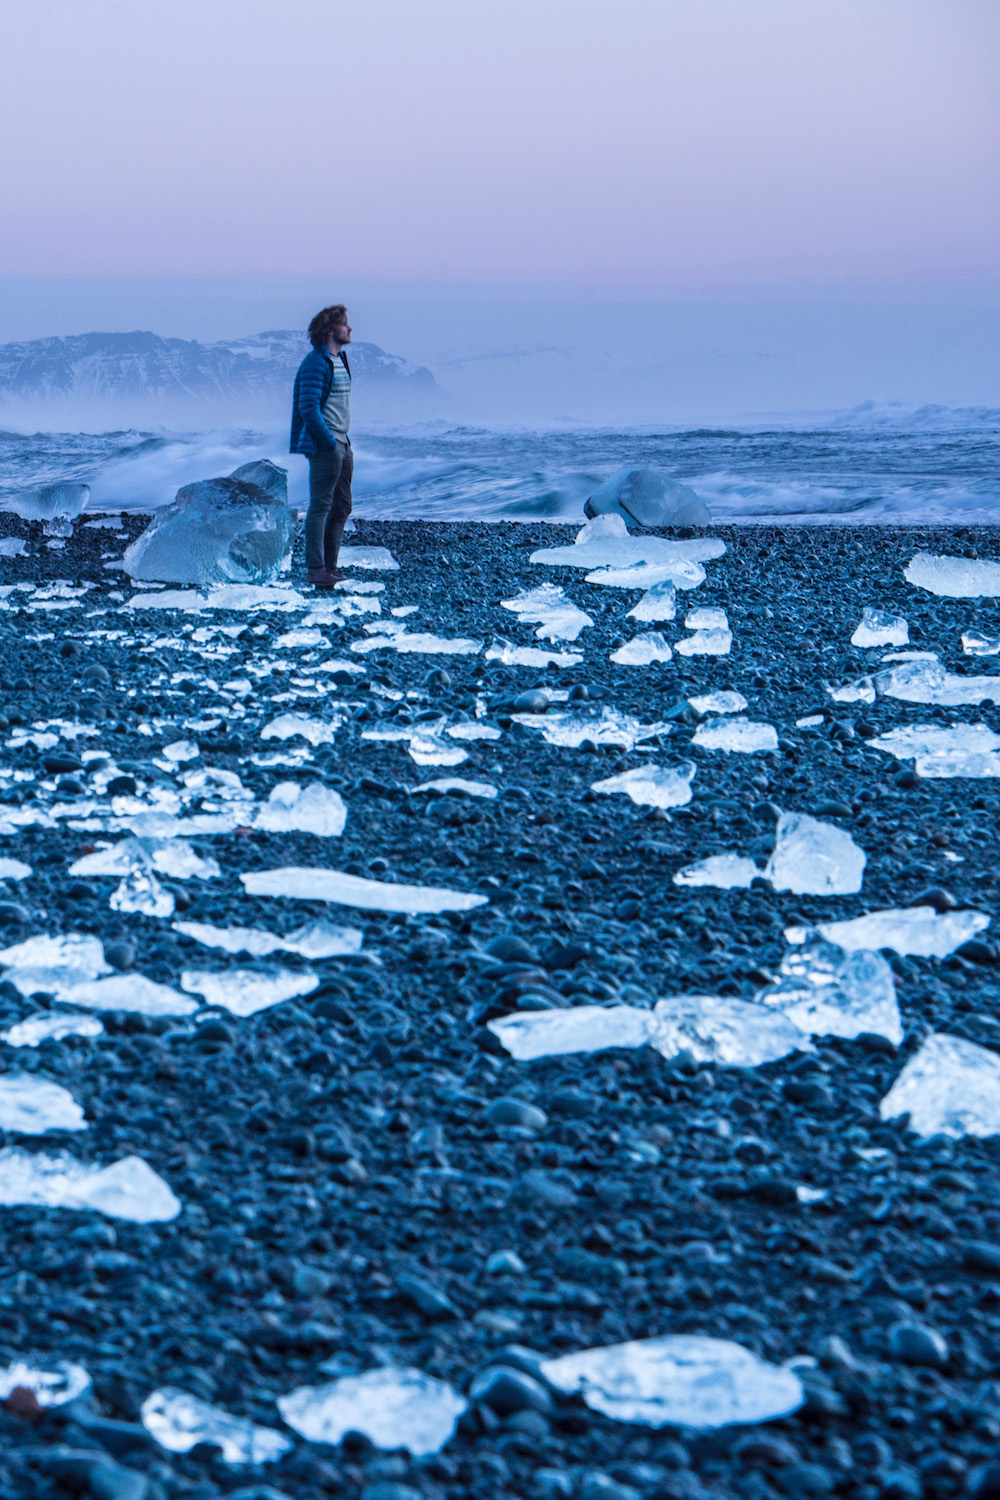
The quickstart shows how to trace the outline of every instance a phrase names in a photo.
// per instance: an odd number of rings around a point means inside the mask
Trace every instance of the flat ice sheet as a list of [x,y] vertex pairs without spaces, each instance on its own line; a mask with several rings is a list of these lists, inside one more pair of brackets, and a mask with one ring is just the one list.
[[104,1026],[96,1017],[76,1014],[72,1012],[39,1012],[15,1024],[7,1030],[0,1033],[0,1041],[14,1048],[25,1047],[36,1048],[45,1040],[60,1040],[72,1035],[95,1037],[103,1034]]
[[713,887],[723,889],[748,889],[755,878],[763,874],[752,858],[733,852],[726,852],[705,858],[678,870],[673,878],[673,883],[687,887]]
[[511,716],[517,721],[538,729],[547,743],[562,747],[577,748],[588,740],[596,744],[616,744],[627,750],[633,749],[636,744],[670,732],[670,725],[664,722],[645,725],[631,716],[603,706],[599,712],[577,712],[570,710],[559,710],[542,714],[532,713],[516,713]]
[[410,632],[402,621],[388,620],[364,624],[363,628],[369,634],[367,639],[353,641],[349,647],[352,652],[363,654],[382,649],[392,649],[401,654],[441,654],[464,655],[478,654],[483,648],[483,641],[471,638],[443,638],[428,632]]
[[143,1223],[170,1221],[181,1212],[181,1204],[169,1187],[139,1156],[125,1157],[106,1167],[81,1162],[66,1154],[44,1155],[26,1152],[17,1147],[0,1150],[0,1205],[30,1205],[100,1212],[112,1217]]
[[430,792],[443,795],[454,792],[478,798],[492,800],[498,797],[498,789],[491,784],[471,781],[460,778],[439,778],[408,788],[411,795]]
[[285,970],[274,973],[265,973],[257,969],[236,968],[222,971],[184,970],[181,979],[181,988],[187,992],[201,995],[206,1005],[222,1007],[239,1018],[247,1018],[287,1000],[310,993],[319,983],[318,976],[311,970]]
[[0,1075],[0,1129],[14,1134],[39,1135],[49,1131],[79,1131],[87,1128],[83,1110],[67,1090],[56,1084],[31,1074],[8,1074]]
[[437,1452],[452,1438],[459,1417],[465,1412],[468,1403],[451,1386],[417,1369],[390,1366],[343,1378],[322,1386],[299,1388],[278,1399],[277,1406],[287,1425],[311,1442],[336,1445],[348,1431],[361,1432],[379,1449],[407,1448],[417,1459]]
[[506,665],[517,665],[543,669],[548,666],[567,667],[578,665],[584,658],[582,652],[553,651],[538,647],[525,647],[517,646],[501,637],[497,637],[485,652],[486,660],[497,660]]
[[311,960],[356,954],[362,950],[363,935],[360,929],[334,926],[320,919],[303,926],[283,937],[262,929],[237,927],[218,928],[210,924],[188,921],[174,921],[173,926],[176,931],[186,934],[206,946],[234,954],[245,952],[255,957],[265,957],[277,951],[292,952]]
[[975,597],[1000,598],[1000,563],[996,562],[955,556],[917,552],[903,572],[908,582],[938,596],[958,598]]
[[[904,956],[945,957],[990,925],[990,915],[973,910],[951,911],[940,914],[929,905],[909,908],[874,911],[852,919],[818,924],[818,931],[827,941],[849,951],[890,949]],[[805,928],[788,928],[785,935],[789,942],[805,941]]]
[[711,718],[698,725],[691,743],[704,750],[722,751],[729,753],[753,753],[776,750],[778,746],[777,732],[774,726],[738,718]]
[[489,1021],[487,1027],[517,1061],[533,1060],[541,1057],[600,1051],[617,1047],[634,1048],[645,1045],[649,1040],[650,1012],[621,1005],[608,1007],[594,1006],[575,1006],[564,1009],[526,1012]]
[[761,1005],[733,998],[708,995],[684,995],[662,999],[654,1006],[649,1027],[649,1042],[666,1058],[688,1052],[696,1061],[742,1067],[757,1067],[780,1059],[795,1051],[810,1051],[809,1037],[792,1020]]
[[625,793],[635,804],[643,806],[666,807],[686,805],[692,800],[691,783],[697,772],[693,762],[685,761],[676,766],[641,766],[593,783],[591,790],[602,794]]
[[523,622],[538,624],[535,633],[537,639],[575,641],[582,630],[593,625],[593,619],[570,599],[562,588],[549,582],[532,589],[523,591],[512,599],[500,601],[502,607],[518,615]]
[[747,700],[740,692],[733,690],[718,690],[687,699],[689,703],[699,715],[742,713],[748,706]]
[[170,1452],[187,1453],[199,1443],[208,1443],[220,1450],[224,1462],[230,1464],[257,1464],[277,1461],[293,1447],[292,1440],[275,1429],[259,1426],[199,1399],[180,1389],[165,1387],[152,1392],[141,1405],[140,1417],[144,1427],[164,1449]]
[[467,911],[488,903],[488,898],[482,894],[458,892],[449,889],[379,882],[331,870],[299,867],[286,867],[281,869],[251,872],[240,877],[248,895],[253,895],[327,901],[372,910],[403,912],[414,914],[447,911]]
[[[371,546],[347,546],[340,549],[338,564],[342,570],[354,568],[378,571],[398,571],[400,566],[387,548]],[[347,588],[357,587],[349,580],[344,580]]]

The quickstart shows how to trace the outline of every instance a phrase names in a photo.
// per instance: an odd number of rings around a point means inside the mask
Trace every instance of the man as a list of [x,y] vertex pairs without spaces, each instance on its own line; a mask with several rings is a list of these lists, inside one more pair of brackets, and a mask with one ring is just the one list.
[[346,306],[339,304],[324,308],[311,321],[308,332],[312,348],[301,363],[295,378],[290,450],[309,458],[310,502],[305,525],[307,581],[320,589],[330,589],[345,576],[337,567],[343,530],[352,508],[353,455],[349,439],[351,372],[343,349],[352,341]]

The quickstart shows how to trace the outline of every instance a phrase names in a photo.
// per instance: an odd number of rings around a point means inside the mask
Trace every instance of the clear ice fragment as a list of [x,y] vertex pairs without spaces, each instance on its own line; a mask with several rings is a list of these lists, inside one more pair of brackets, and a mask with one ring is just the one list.
[[303,867],[286,867],[267,871],[255,871],[240,877],[248,895],[287,897],[292,899],[321,900],[365,909],[402,912],[413,914],[447,911],[466,911],[488,903],[485,895],[453,891],[449,889],[379,882],[331,870]]
[[942,753],[957,754],[984,754],[1000,748],[1000,736],[987,725],[981,722],[972,724],[958,723],[944,726],[931,724],[906,725],[892,730],[869,741],[869,746],[901,759],[930,756]]
[[174,742],[164,747],[163,754],[166,759],[179,763],[195,759],[200,756],[200,748],[196,742],[189,740],[183,740]]
[[304,787],[294,782],[280,782],[272,789],[268,801],[256,810],[253,821],[254,828],[270,832],[300,831],[323,837],[340,836],[346,823],[347,808],[338,792],[316,781]]
[[[671,577],[679,588],[692,588],[704,580],[704,569],[700,567],[701,562],[723,556],[727,549],[721,539],[708,537],[674,541],[656,537],[635,537],[589,532],[585,525],[572,545],[538,550],[531,555],[531,563],[576,567],[590,570],[605,569],[619,572],[634,569],[633,579],[640,578],[638,585],[633,581],[619,586],[647,588]],[[658,569],[659,577],[647,576]]]
[[559,586],[547,583],[530,590],[524,590],[513,599],[501,601],[502,607],[518,615],[523,622],[538,624],[535,634],[538,639],[575,641],[582,630],[593,625],[593,619],[573,603]]
[[575,1006],[564,1009],[526,1012],[489,1021],[487,1027],[517,1061],[529,1061],[540,1057],[599,1051],[616,1047],[637,1048],[649,1042],[650,1012],[629,1006]]
[[[919,906],[910,908],[875,911],[856,918],[817,924],[817,930],[826,940],[848,951],[890,949],[903,956],[946,957],[989,925],[991,919],[987,914],[972,910],[950,911],[939,914],[932,906]],[[786,939],[790,941],[789,933],[800,929],[786,929]]]
[[628,612],[628,616],[642,622],[670,621],[676,617],[676,587],[672,580],[668,578],[652,585],[643,595],[637,604]]
[[855,894],[861,890],[866,856],[847,832],[805,814],[782,813],[776,828],[775,847],[764,873],[776,890],[818,895]]
[[0,1370],[0,1400],[5,1401],[16,1388],[31,1390],[40,1406],[48,1408],[63,1405],[85,1394],[92,1385],[91,1377],[84,1367],[70,1362],[61,1362],[48,1369],[37,1369],[19,1360]]
[[62,482],[44,486],[35,490],[22,492],[6,499],[2,508],[24,519],[49,522],[74,519],[83,513],[90,495],[90,488],[86,483]]
[[862,648],[870,648],[907,645],[909,640],[908,623],[905,618],[871,607],[865,607],[861,621],[856,628],[851,638],[851,645]]
[[0,1074],[0,1129],[14,1134],[39,1135],[51,1130],[64,1131],[79,1131],[87,1128],[83,1110],[67,1090],[56,1084],[29,1074]]
[[12,858],[0,858],[0,880],[13,880],[18,881],[28,878],[32,872],[32,867],[19,860]]
[[616,744],[627,750],[633,750],[636,744],[670,732],[670,725],[664,722],[645,725],[629,715],[605,707],[598,713],[579,713],[567,710],[541,714],[515,713],[512,717],[517,721],[540,730],[547,743],[561,747],[577,748],[588,740],[595,744]]
[[396,621],[366,622],[363,627],[369,638],[352,642],[350,648],[352,652],[363,654],[386,648],[395,650],[401,654],[442,654],[465,655],[478,654],[484,645],[481,640],[469,638],[443,638],[428,632],[409,632],[404,622]]
[[141,913],[148,916],[161,918],[172,915],[175,908],[175,896],[162,887],[150,869],[134,869],[125,875],[109,899],[109,904],[114,911]]
[[284,633],[278,637],[275,645],[277,649],[294,649],[313,648],[326,644],[326,638],[318,628],[297,628]]
[[500,730],[494,727],[483,723],[473,722],[464,723],[460,722],[447,727],[445,732],[449,737],[467,741],[493,741],[501,739],[502,735]]
[[116,844],[81,857],[69,867],[69,874],[82,876],[105,875],[126,875],[151,868],[160,874],[177,879],[199,878],[203,879],[218,878],[221,869],[215,859],[199,855],[191,844],[182,839],[161,839],[130,837]]
[[497,660],[506,665],[519,665],[542,669],[551,664],[560,667],[571,667],[583,661],[583,654],[579,652],[559,652],[549,651],[539,647],[524,647],[516,646],[502,637],[497,637],[485,652],[486,660]]
[[427,792],[434,792],[442,795],[455,792],[470,796],[492,800],[498,796],[497,788],[490,784],[471,781],[460,778],[440,778],[409,788],[411,795]]
[[278,1461],[293,1445],[292,1441],[277,1430],[260,1426],[207,1403],[179,1389],[168,1387],[153,1391],[142,1404],[139,1416],[146,1429],[160,1445],[169,1452],[187,1453],[199,1443],[207,1443],[221,1450],[223,1461],[229,1464],[258,1464]]
[[918,552],[903,571],[908,582],[938,596],[951,597],[1000,597],[1000,563],[954,556]]
[[[181,488],[173,502],[154,511],[149,525],[124,552],[124,570],[134,579],[201,586],[216,584],[268,584],[277,578],[292,544],[293,519],[286,500],[286,472],[263,462],[236,471],[231,476],[199,481]],[[253,479],[246,471],[254,467]]]
[[687,699],[689,703],[700,715],[740,713],[748,707],[747,701],[742,694],[734,690],[720,690]]
[[181,1212],[181,1204],[169,1187],[141,1157],[125,1157],[107,1167],[83,1163],[66,1154],[48,1156],[27,1152],[19,1148],[0,1149],[0,1205],[29,1205],[98,1211],[110,1216],[142,1223],[170,1221]]
[[467,1402],[446,1383],[411,1368],[386,1367],[339,1379],[323,1386],[299,1388],[278,1399],[278,1408],[286,1424],[309,1441],[335,1445],[351,1430],[364,1434],[377,1447],[385,1449],[407,1448],[417,1458],[438,1452],[453,1436],[458,1419],[467,1409]]
[[0,1032],[0,1041],[12,1047],[37,1047],[45,1040],[60,1040],[72,1035],[95,1037],[104,1033],[104,1025],[95,1017],[75,1014],[71,1012],[39,1012],[14,1025],[6,1031]]
[[886,1120],[908,1112],[910,1128],[923,1137],[942,1135],[958,1138],[966,1135],[985,1137],[1000,1133],[1000,1055],[965,1039],[944,1033],[930,1033],[918,1052],[906,1065],[880,1104],[880,1115]]
[[611,653],[609,659],[617,664],[646,666],[657,662],[666,662],[671,660],[673,654],[671,646],[660,632],[646,632],[638,635]]
[[[387,548],[374,546],[350,546],[341,548],[338,565],[342,569],[358,568],[363,570],[384,571],[399,571],[399,565]],[[345,591],[352,590],[357,592],[370,591],[372,585],[359,584],[351,580],[345,580],[341,586]]]
[[246,1018],[292,998],[310,993],[320,982],[312,970],[284,971],[268,973],[255,969],[238,968],[220,971],[187,970],[182,973],[181,986],[186,992],[200,994],[207,1005],[222,1007],[237,1017]]
[[674,766],[644,765],[593,783],[591,790],[605,794],[624,792],[637,805],[663,808],[684,805],[691,801],[691,783],[697,772],[693,762],[686,761]]
[[691,744],[706,750],[716,750],[731,753],[753,753],[778,749],[777,731],[773,725],[740,719],[711,718],[698,725]]
[[564,1394],[581,1393],[587,1405],[612,1419],[655,1427],[669,1425],[711,1429],[728,1425],[764,1422],[788,1415],[802,1405],[805,1393],[798,1377],[792,1370],[765,1363],[745,1347],[730,1341],[695,1335],[671,1335],[586,1350],[541,1362],[543,1378]]
[[806,1035],[831,1035],[850,1039],[864,1033],[882,1035],[898,1047],[903,1035],[891,967],[878,953],[862,950],[848,952],[830,942],[811,941],[789,950],[782,963],[776,983],[759,993],[759,1004],[777,1009]]
[[763,874],[752,858],[733,852],[727,852],[710,856],[678,870],[673,878],[673,883],[681,886],[692,887],[708,886],[723,889],[748,889],[754,879]]
[[654,1006],[649,1024],[649,1042],[668,1059],[686,1051],[697,1061],[742,1067],[756,1067],[779,1059],[796,1050],[809,1051],[811,1046],[807,1035],[788,1017],[768,1010],[765,1006],[731,998],[706,995],[685,995],[662,999]]
[[1000,636],[989,636],[977,631],[970,631],[962,633],[961,640],[964,654],[982,656],[991,656],[1000,653]]
[[837,702],[853,702],[874,703],[876,699],[876,691],[871,676],[865,676],[857,680],[838,687],[827,686],[827,691],[831,699]]
[[150,1016],[166,1016],[187,1015],[197,1008],[196,1004],[168,986],[157,983],[140,974],[129,973],[65,985],[56,990],[57,999],[90,1009],[139,1013]]
[[302,737],[312,746],[333,743],[337,731],[343,721],[338,716],[329,723],[302,715],[291,713],[282,715],[263,726],[260,732],[260,739],[277,739],[284,740],[295,737]]
[[174,921],[174,929],[191,937],[204,945],[234,954],[244,952],[254,957],[265,957],[277,951],[293,952],[313,961],[328,957],[353,955],[362,951],[363,935],[359,929],[335,926],[320,919],[303,926],[283,937],[261,929],[236,927],[220,928],[205,923]]
[[882,670],[875,677],[876,686],[883,695],[907,702],[948,706],[972,706],[985,702],[1000,703],[1000,679],[988,676],[965,676],[947,673],[936,657],[921,656],[900,665]]
[[447,744],[435,735],[415,733],[409,739],[408,753],[417,765],[454,766],[464,763],[469,757],[467,752],[459,746]]
[[103,946],[98,938],[82,934],[70,934],[58,936],[38,935],[0,951],[0,964],[7,968],[4,978],[14,984],[22,995],[44,992],[61,996],[67,989],[80,982],[94,979],[112,970],[103,957]]

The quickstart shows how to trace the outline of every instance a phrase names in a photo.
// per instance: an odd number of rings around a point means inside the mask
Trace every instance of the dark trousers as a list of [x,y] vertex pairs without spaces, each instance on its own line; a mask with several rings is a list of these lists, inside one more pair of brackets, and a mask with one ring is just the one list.
[[335,449],[321,451],[309,457],[310,502],[305,523],[306,563],[308,569],[335,567],[344,526],[352,510],[351,484],[353,473],[353,452],[348,444],[337,442]]

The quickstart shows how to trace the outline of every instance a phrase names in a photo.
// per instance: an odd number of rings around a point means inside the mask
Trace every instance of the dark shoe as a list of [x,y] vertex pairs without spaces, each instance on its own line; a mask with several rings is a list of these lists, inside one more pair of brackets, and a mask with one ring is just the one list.
[[345,576],[341,570],[335,566],[326,568],[328,575],[335,583],[340,582],[344,580]]
[[337,579],[325,567],[321,568],[308,568],[306,582],[320,589],[332,589]]

